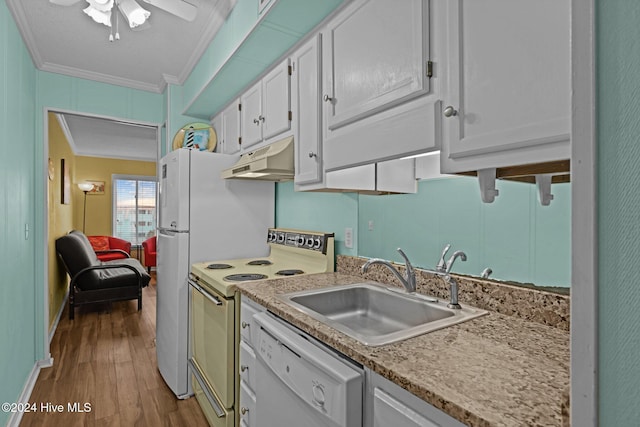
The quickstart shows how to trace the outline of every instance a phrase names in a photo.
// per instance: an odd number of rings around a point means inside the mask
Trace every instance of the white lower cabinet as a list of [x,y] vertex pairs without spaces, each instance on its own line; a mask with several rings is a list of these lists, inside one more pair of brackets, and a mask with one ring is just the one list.
[[242,295],[240,307],[240,325],[239,364],[239,385],[238,408],[239,423],[240,427],[260,427],[260,422],[256,418],[256,400],[255,387],[256,389],[255,374],[256,358],[254,349],[256,336],[255,327],[253,320],[253,315],[266,310],[261,306]]
[[366,368],[365,427],[465,427],[462,423],[436,408],[395,384]]

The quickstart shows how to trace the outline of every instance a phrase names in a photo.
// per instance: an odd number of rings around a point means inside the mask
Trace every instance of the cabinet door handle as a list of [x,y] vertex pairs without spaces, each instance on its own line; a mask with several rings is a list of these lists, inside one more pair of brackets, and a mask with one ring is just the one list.
[[245,365],[241,365],[240,370],[242,372],[243,372],[249,369],[249,367]]
[[309,152],[308,154],[309,158],[317,157],[317,154],[313,152]]
[[323,98],[324,101],[327,102],[333,102],[334,98],[330,97],[328,96],[330,95],[325,94]]
[[448,106],[444,109],[443,113],[445,117],[450,117],[455,116],[459,113],[458,112],[453,106]]
[[242,415],[245,415],[248,411],[249,413],[249,409],[245,407],[242,407],[240,411]]
[[263,122],[265,121],[265,117],[261,115],[258,117],[258,120]]

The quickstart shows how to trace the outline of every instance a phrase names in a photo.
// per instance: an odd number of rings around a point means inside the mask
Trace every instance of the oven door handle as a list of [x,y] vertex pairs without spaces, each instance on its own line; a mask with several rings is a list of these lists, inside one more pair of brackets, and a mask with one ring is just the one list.
[[188,280],[189,285],[203,295],[203,296],[216,305],[219,306],[223,305],[223,303],[217,297],[210,294],[199,285],[191,280]]
[[215,394],[211,392],[206,381],[204,380],[203,375],[192,357],[188,362],[191,368],[191,372],[196,376],[197,380],[200,384],[203,391],[214,410],[214,411],[219,419],[225,416],[225,412],[222,405]]

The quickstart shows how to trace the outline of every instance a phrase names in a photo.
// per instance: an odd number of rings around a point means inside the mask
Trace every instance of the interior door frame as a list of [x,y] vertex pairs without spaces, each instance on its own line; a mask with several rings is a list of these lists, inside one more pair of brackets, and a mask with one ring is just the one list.
[[598,422],[598,279],[597,212],[596,123],[595,0],[571,0],[571,57],[572,91],[571,150],[572,213],[571,320],[571,345],[570,398],[571,426],[597,426]]
[[156,162],[158,165],[160,159],[162,138],[162,132],[166,132],[165,123],[159,123],[147,122],[104,115],[95,114],[72,110],[52,107],[44,107],[43,112],[43,149],[44,153],[43,157],[44,161],[42,166],[43,170],[44,187],[44,223],[42,228],[43,232],[42,238],[45,243],[42,248],[42,256],[44,261],[42,282],[44,322],[43,321],[44,335],[43,352],[45,359],[49,364],[53,364],[53,359],[50,352],[50,343],[55,333],[62,313],[66,304],[67,296],[64,297],[64,301],[57,314],[50,331],[49,324],[49,260],[48,256],[50,250],[56,250],[47,246],[49,235],[49,222],[50,210],[48,193],[48,168],[49,148],[50,144],[49,137],[49,113],[60,114],[72,114],[92,118],[96,118],[120,122],[153,127],[157,128],[157,141],[158,147],[156,157]]

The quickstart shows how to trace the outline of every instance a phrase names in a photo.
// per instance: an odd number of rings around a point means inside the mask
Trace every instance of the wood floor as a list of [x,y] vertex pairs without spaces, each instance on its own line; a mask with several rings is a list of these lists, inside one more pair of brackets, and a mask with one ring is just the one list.
[[[208,426],[206,420],[195,398],[178,400],[164,382],[157,368],[155,343],[156,293],[155,281],[143,291],[143,309],[138,313],[136,300],[76,308],[75,321],[68,320],[68,303],[51,343],[51,352],[55,366],[41,370],[29,402],[37,404],[38,412],[24,414],[20,426],[123,426]],[[85,403],[90,404],[90,412],[69,412],[67,405],[77,403],[82,408]],[[48,404],[63,405],[64,411],[57,413],[41,411],[42,406]]]

